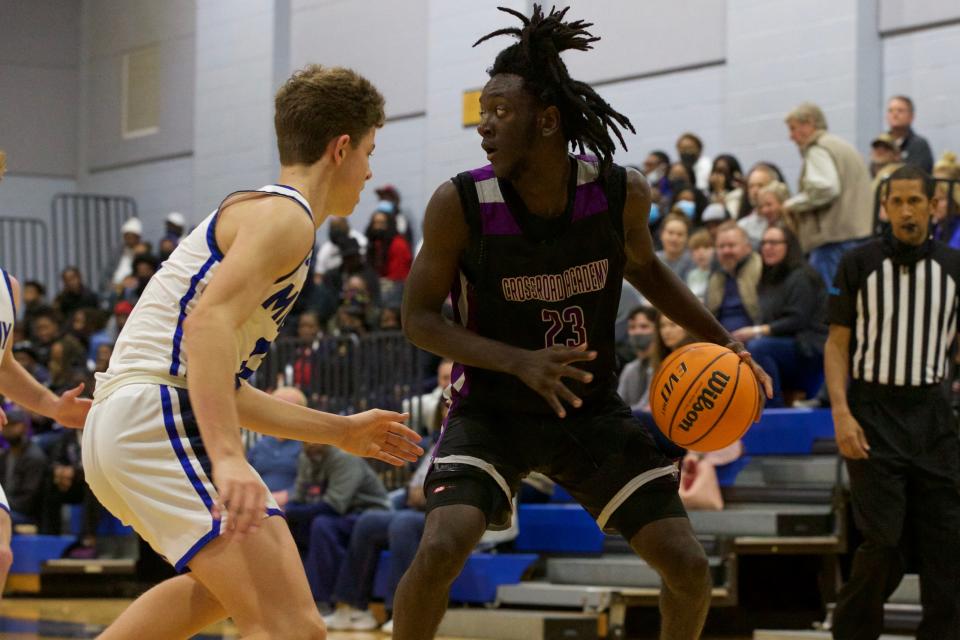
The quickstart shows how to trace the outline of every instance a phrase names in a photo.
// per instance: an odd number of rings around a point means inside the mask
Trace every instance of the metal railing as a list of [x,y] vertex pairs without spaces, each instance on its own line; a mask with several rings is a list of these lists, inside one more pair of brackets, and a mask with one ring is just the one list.
[[0,266],[18,278],[21,282],[33,280],[41,283],[51,291],[56,281],[52,268],[48,227],[44,221],[32,218],[0,217]]
[[[126,220],[137,215],[137,206],[134,199],[126,196],[115,196],[88,194],[57,194],[51,204],[53,272],[58,275],[65,267],[73,265],[79,268],[85,281],[94,289],[103,278],[104,273],[118,253],[122,245],[121,227]],[[58,279],[56,289],[60,289]]]

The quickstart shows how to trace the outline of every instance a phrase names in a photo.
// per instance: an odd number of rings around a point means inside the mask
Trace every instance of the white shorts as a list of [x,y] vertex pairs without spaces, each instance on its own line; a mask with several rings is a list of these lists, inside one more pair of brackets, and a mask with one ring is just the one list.
[[[106,398],[95,403],[88,414],[83,434],[82,453],[86,480],[99,501],[120,520],[129,525],[178,571],[184,571],[197,552],[221,533],[225,523],[212,517],[211,510],[217,499],[217,492],[211,480],[211,467],[185,389],[153,384],[130,384],[118,389]],[[283,514],[264,483],[267,505],[266,516]]]

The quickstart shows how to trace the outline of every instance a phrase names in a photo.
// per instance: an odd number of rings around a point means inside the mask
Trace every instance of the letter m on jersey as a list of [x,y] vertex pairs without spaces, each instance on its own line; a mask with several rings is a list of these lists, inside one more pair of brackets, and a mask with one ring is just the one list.
[[262,307],[267,310],[272,312],[272,319],[279,324],[280,324],[291,309],[293,304],[297,297],[298,292],[294,290],[294,285],[291,283],[268,298],[262,303]]

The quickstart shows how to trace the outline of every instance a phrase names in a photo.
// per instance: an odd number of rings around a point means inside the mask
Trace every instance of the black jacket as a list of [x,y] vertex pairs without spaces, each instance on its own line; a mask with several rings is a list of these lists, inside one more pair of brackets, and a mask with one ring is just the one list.
[[819,275],[804,266],[793,270],[782,280],[776,283],[768,284],[761,283],[759,287],[760,324],[770,324],[770,336],[795,337],[798,342],[798,347],[808,355],[822,355],[828,329],[826,322],[826,310],[827,292]]

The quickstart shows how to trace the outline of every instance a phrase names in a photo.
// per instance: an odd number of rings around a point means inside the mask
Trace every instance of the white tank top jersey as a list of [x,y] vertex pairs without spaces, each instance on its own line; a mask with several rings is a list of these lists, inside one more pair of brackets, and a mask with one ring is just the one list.
[[16,315],[16,310],[10,276],[6,271],[0,268],[0,357],[4,353],[9,342],[13,340],[13,332]]
[[[240,191],[230,195],[181,242],[148,284],[118,337],[107,371],[96,375],[95,401],[102,400],[122,386],[137,383],[152,383],[186,388],[188,364],[183,342],[183,325],[221,264],[223,255],[216,243],[215,226],[222,206],[264,193],[295,200],[312,220],[313,216],[307,200],[294,188],[274,184],[252,191]],[[252,376],[265,356],[300,292],[310,269],[310,253],[295,270],[275,282],[262,302],[237,332],[234,368],[238,384]]]

